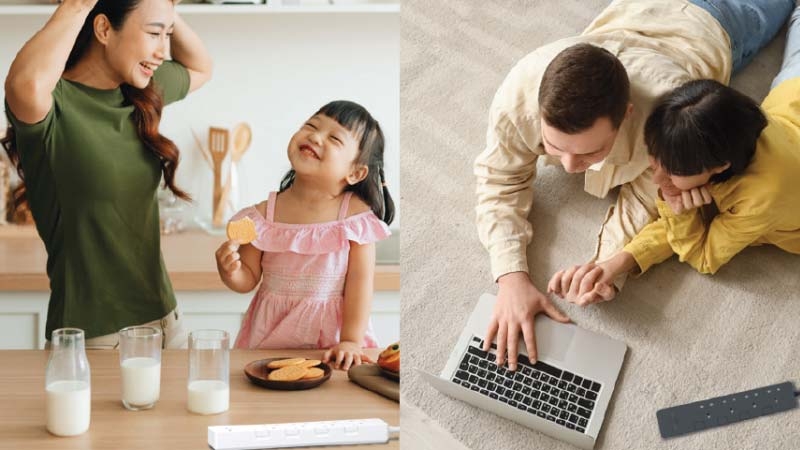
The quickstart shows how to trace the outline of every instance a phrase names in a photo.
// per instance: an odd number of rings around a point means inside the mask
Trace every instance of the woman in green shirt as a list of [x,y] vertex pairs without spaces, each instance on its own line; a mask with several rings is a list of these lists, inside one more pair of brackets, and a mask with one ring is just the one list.
[[27,201],[48,254],[47,269],[51,290],[46,329],[47,340],[54,329],[67,326],[85,329],[88,347],[113,348],[117,345],[116,331],[128,325],[157,324],[164,330],[166,347],[182,347],[187,337],[180,324],[174,293],[160,253],[159,219],[156,192],[161,179],[180,199],[190,197],[174,183],[180,154],[175,144],[158,132],[162,108],[203,85],[210,77],[212,63],[200,39],[175,12],[173,0],[63,0],[45,26],[24,45],[11,66],[5,84],[8,131],[2,143],[25,183],[15,192],[17,201]]

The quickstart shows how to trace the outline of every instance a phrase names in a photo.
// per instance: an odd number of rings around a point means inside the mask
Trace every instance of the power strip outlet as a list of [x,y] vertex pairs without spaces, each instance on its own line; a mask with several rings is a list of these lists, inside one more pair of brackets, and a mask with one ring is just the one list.
[[215,450],[246,450],[319,446],[349,445],[379,443],[387,443],[389,439],[389,428],[387,423],[379,419],[354,420],[289,423],[280,424],[208,426],[208,444]]
[[663,439],[687,434],[707,429],[792,409],[797,407],[797,400],[795,396],[794,385],[790,382],[786,382],[756,389],[663,409],[656,412],[660,432]]

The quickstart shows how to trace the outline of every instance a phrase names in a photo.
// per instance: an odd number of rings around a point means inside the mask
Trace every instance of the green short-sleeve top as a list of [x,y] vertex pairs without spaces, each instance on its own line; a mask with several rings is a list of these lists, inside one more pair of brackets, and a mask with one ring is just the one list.
[[[47,340],[53,330],[62,327],[77,327],[83,329],[87,338],[113,333],[124,327],[148,322],[163,317],[177,305],[161,254],[157,189],[161,179],[160,161],[138,137],[133,120],[134,106],[125,100],[121,89],[100,90],[60,78],[52,94],[53,104],[45,119],[34,125],[24,124],[15,118],[6,104],[7,115],[14,128],[31,211],[48,254],[47,267],[51,290],[46,327]],[[185,97],[189,88],[189,74],[185,67],[176,62],[165,62],[155,72],[153,82],[165,105]]]

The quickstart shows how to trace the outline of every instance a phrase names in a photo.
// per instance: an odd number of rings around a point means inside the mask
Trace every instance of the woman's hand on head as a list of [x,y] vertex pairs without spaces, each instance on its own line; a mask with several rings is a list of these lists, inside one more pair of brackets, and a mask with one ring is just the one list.
[[326,351],[323,356],[322,360],[327,363],[331,362],[335,369],[348,370],[352,366],[356,366],[365,363],[373,362],[363,351],[360,345],[351,341],[341,341]]
[[78,6],[85,8],[92,9],[97,4],[99,0],[64,0],[60,3]]
[[239,242],[236,240],[229,240],[222,244],[215,253],[218,270],[221,273],[229,276],[238,270],[242,267],[241,256],[238,251],[240,246]]

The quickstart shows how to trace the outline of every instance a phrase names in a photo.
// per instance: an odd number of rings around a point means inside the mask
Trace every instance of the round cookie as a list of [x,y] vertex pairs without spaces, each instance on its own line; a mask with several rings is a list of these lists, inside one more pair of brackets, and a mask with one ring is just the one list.
[[233,221],[231,221],[227,224],[226,230],[228,238],[232,240],[236,240],[241,244],[247,244],[256,239],[256,233],[255,224],[248,216],[241,219]]
[[309,370],[298,365],[290,365],[275,370],[269,373],[268,378],[269,380],[278,381],[295,381],[300,379],[304,377]]
[[311,368],[319,365],[323,361],[319,360],[311,359],[300,363],[299,365],[306,368]]
[[307,373],[304,375],[302,379],[313,379],[321,377],[324,375],[324,370],[320,368],[314,367],[312,367],[307,369]]
[[272,361],[267,364],[267,367],[271,369],[277,369],[285,367],[295,365],[299,365],[307,360],[304,358],[290,358],[287,359]]

